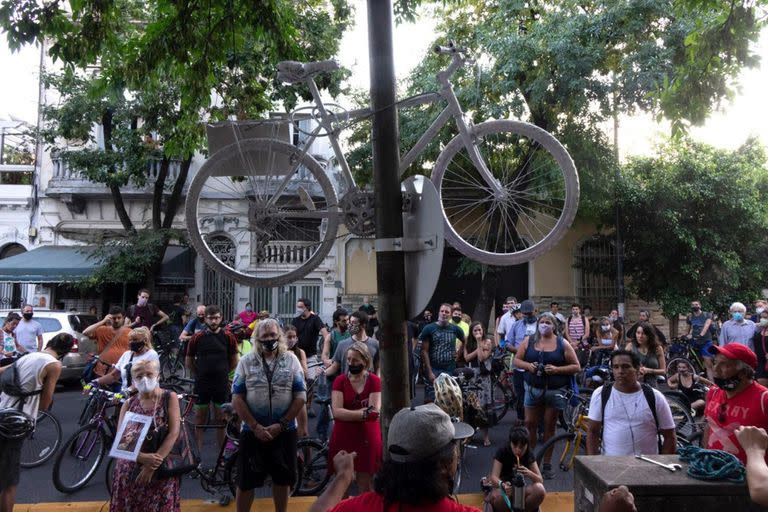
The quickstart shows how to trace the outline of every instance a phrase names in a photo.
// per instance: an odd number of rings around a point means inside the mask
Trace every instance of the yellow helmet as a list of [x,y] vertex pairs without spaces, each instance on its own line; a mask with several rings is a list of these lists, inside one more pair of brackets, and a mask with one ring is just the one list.
[[442,372],[436,379],[434,383],[435,395],[435,399],[434,403],[450,416],[463,420],[463,404],[461,388],[455,378]]

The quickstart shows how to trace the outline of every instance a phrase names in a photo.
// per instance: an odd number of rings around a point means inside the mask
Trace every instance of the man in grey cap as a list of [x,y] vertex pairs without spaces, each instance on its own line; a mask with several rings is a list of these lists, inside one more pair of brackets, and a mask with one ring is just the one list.
[[394,506],[400,512],[432,511],[461,512],[479,511],[478,508],[461,505],[451,499],[458,462],[457,440],[468,438],[473,434],[473,429],[465,423],[453,423],[448,415],[433,403],[416,407],[404,408],[393,417],[389,430],[384,463],[374,478],[374,491],[341,501],[353,478],[355,453],[340,452],[334,457],[335,479],[312,506],[309,512],[379,512]]

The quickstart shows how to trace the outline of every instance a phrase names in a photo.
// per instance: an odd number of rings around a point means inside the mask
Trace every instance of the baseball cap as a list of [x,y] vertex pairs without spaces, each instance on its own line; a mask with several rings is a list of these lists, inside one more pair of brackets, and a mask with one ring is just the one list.
[[530,300],[524,300],[521,305],[521,309],[520,309],[522,313],[533,313],[535,309],[534,301]]
[[453,423],[449,415],[433,403],[415,407],[405,408],[396,413],[390,424],[387,443],[387,447],[391,460],[395,462],[412,462],[425,459],[436,454],[453,440],[471,437],[474,433],[474,429],[466,423],[460,422]]
[[709,351],[712,355],[719,353],[730,359],[739,360],[749,365],[755,370],[757,366],[757,359],[755,353],[748,347],[739,343],[733,342],[723,346],[710,346]]

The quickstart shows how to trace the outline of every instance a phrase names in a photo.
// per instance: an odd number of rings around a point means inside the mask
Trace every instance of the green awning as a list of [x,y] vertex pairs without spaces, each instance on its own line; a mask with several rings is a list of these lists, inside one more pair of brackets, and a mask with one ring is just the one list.
[[[21,254],[0,260],[0,282],[27,283],[59,283],[76,281],[91,274],[100,266],[98,259],[92,257],[92,246],[46,246],[37,248]],[[168,246],[163,261],[161,273],[158,277],[158,284],[194,285],[194,257],[191,249],[175,246]]]

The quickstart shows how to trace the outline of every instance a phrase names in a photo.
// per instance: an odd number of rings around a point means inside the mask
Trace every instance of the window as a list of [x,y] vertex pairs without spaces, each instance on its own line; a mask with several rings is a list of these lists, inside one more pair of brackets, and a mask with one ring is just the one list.
[[613,242],[605,237],[594,237],[583,242],[576,250],[574,266],[576,270],[576,291],[579,301],[584,305],[591,305],[593,315],[607,315],[611,308],[616,307],[617,289],[615,274],[616,262]]
[[269,288],[257,288],[253,290],[252,302],[254,306],[254,310],[268,310],[273,318],[277,318],[283,325],[289,325],[295,314],[296,302],[299,298],[304,297],[311,301],[313,311],[319,314],[321,306],[321,291],[322,285],[317,282],[306,282],[291,285]]
[[61,323],[56,318],[42,317],[38,316],[33,318],[34,320],[41,324],[42,328],[45,333],[57,332],[61,331],[62,327]]

